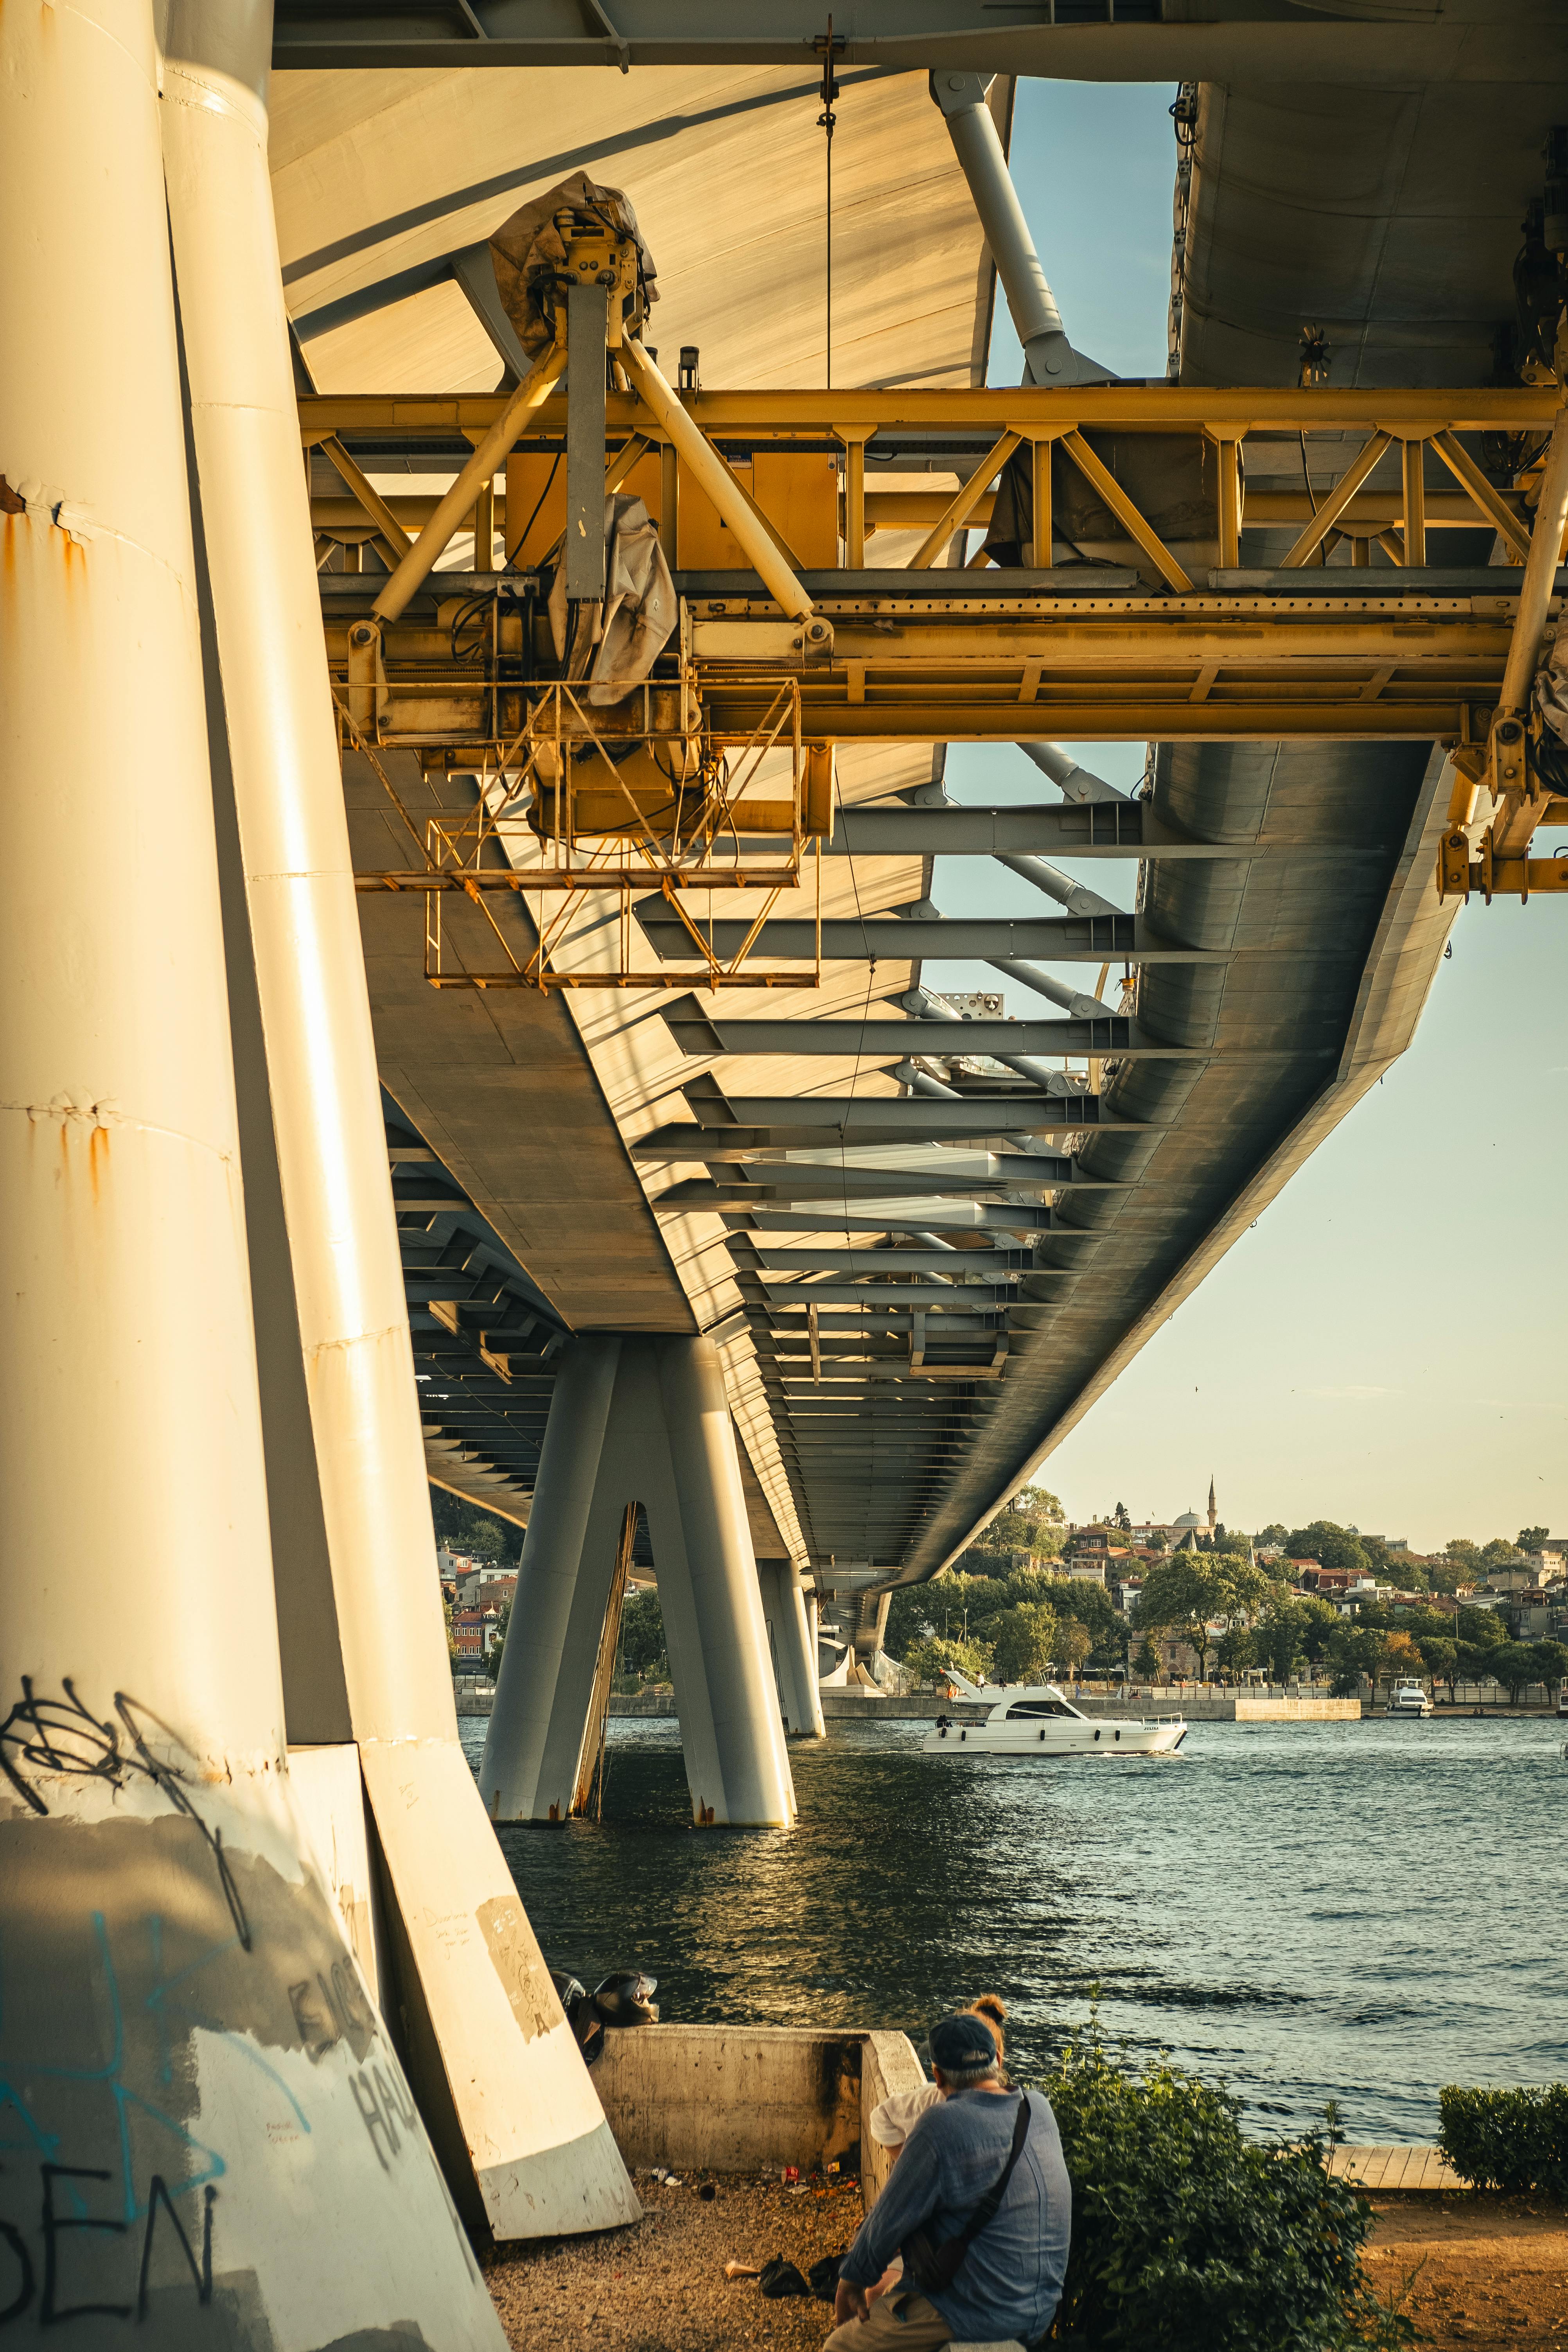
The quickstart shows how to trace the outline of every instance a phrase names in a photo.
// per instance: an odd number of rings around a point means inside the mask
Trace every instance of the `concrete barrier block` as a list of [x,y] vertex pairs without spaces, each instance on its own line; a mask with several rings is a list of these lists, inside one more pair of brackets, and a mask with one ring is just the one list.
[[746,2171],[795,2164],[806,2170],[858,2152],[860,2138],[862,2053],[868,2039],[896,2040],[903,2037],[822,2033],[807,2029],[662,2024],[609,2034],[593,2076],[623,2158],[634,2168],[663,2164],[674,2170]]
[[869,2116],[878,2104],[890,2095],[921,2090],[928,2081],[910,2039],[901,2032],[872,2031],[864,2037],[860,2081],[860,2156],[863,2200],[868,2210],[885,2185],[891,2169],[895,2151],[877,2144],[869,2133]]

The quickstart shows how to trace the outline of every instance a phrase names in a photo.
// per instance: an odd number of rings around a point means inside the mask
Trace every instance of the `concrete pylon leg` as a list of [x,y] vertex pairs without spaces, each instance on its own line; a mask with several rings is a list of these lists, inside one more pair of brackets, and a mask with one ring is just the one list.
[[759,1563],[759,1580],[779,1687],[780,1700],[787,1730],[794,1736],[821,1737],[824,1729],[816,1664],[816,1649],[804,1596],[794,1565],[788,1561],[771,1560]]
[[578,1339],[557,1377],[511,1619],[527,1635],[507,1642],[479,1781],[493,1820],[566,1819],[586,1723],[595,1660],[625,1507],[639,1503],[647,1516],[695,1818],[706,1823],[790,1824],[796,1811],[734,1439],[716,1349],[706,1339],[640,1338]]
[[632,1430],[663,1433],[668,1475],[647,1497],[650,1533],[694,1813],[699,1822],[740,1825],[790,1824],[796,1810],[731,1419],[716,1347],[708,1339],[674,1337],[640,1344],[645,1367],[639,1409],[626,1416]]
[[[0,370],[0,451],[16,495],[0,499],[0,805],[9,853],[39,879],[0,934],[0,2078],[5,2104],[3,2320],[18,2345],[68,2320],[75,2347],[269,2345],[276,2352],[403,2340],[496,2352],[504,2340],[393,2052],[298,1817],[289,1780],[245,1237],[152,17],[148,0],[83,0],[68,8],[6,10],[0,33],[0,311],[16,362]],[[37,1548],[66,1496],[75,1538],[68,1579]]]
[[479,1781],[485,1808],[495,1821],[566,1819],[591,1696],[596,1650],[607,1600],[623,1507],[600,1494],[600,1473],[622,1344],[616,1337],[587,1337],[572,1344],[556,1376],[510,1621],[519,1633],[505,1644]]
[[270,8],[249,0],[165,0],[163,148],[201,526],[219,673],[213,756],[233,800],[314,1459],[332,1585],[320,1622],[336,1625],[350,1736],[356,1742],[388,1896],[389,1938],[416,2086],[462,2210],[502,2238],[595,2229],[635,2219],[640,2210],[460,1748],[443,1634],[419,1418],[315,574],[265,152]]
[[797,1665],[802,1698],[802,1736],[823,1737],[825,1733],[817,1666],[815,1602],[808,1607],[805,1591],[797,1576],[792,1580]]

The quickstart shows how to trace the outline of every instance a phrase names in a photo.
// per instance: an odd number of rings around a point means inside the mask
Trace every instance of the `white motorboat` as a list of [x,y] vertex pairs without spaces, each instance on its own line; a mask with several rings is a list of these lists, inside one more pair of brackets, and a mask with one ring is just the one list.
[[1422,1718],[1434,1714],[1434,1702],[1425,1686],[1417,1680],[1408,1677],[1391,1687],[1385,1712],[1390,1717]]
[[1152,1721],[1130,1717],[1089,1717],[1071,1703],[1056,1685],[979,1687],[953,1671],[949,1679],[964,1697],[991,1701],[991,1713],[983,1722],[959,1723],[940,1716],[922,1745],[928,1753],[1027,1755],[1046,1758],[1172,1754],[1180,1747],[1190,1727],[1180,1717]]

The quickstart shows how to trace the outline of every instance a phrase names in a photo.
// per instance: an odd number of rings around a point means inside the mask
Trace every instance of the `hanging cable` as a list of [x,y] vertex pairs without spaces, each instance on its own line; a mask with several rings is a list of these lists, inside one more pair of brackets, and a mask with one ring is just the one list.
[[[1311,514],[1315,518],[1318,511],[1318,506],[1310,473],[1306,435],[1303,430],[1299,436],[1303,479]],[[1327,538],[1320,543],[1317,552],[1317,560],[1320,566],[1326,566],[1328,558]]]
[[553,485],[561,461],[562,452],[556,451],[542,489],[523,530],[513,539],[511,553],[505,558],[505,569],[515,569],[526,541],[539,516]]
[[813,46],[824,61],[820,96],[824,111],[817,117],[817,124],[826,133],[826,207],[825,228],[826,254],[826,385],[832,388],[832,144],[837,118],[833,104],[840,93],[833,70],[835,56],[846,47],[843,37],[834,36],[832,15],[828,16],[826,35],[816,37]]

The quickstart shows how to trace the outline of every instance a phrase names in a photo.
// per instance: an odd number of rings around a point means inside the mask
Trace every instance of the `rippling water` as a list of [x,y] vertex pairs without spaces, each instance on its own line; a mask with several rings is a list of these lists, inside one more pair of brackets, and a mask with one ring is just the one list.
[[[693,1831],[675,1724],[615,1722],[605,1822],[500,1828],[500,1841],[549,1961],[593,1982],[613,1966],[639,1963],[658,1975],[667,2019],[921,2029],[957,2000],[994,1989],[1010,2004],[1015,2069],[1039,2065],[1098,1988],[1105,2029],[1140,2053],[1161,2048],[1231,2083],[1258,2132],[1306,2124],[1336,2098],[1352,2140],[1426,2141],[1436,2135],[1436,2088],[1446,2082],[1537,2083],[1568,2076],[1568,1774],[1563,1727],[1548,1721],[1195,1726],[1180,1759],[1067,1763],[925,1756],[922,1725],[834,1726],[826,1742],[791,1748],[801,1820],[794,1832]],[[477,1765],[486,1726],[465,1720],[465,1741]]]

